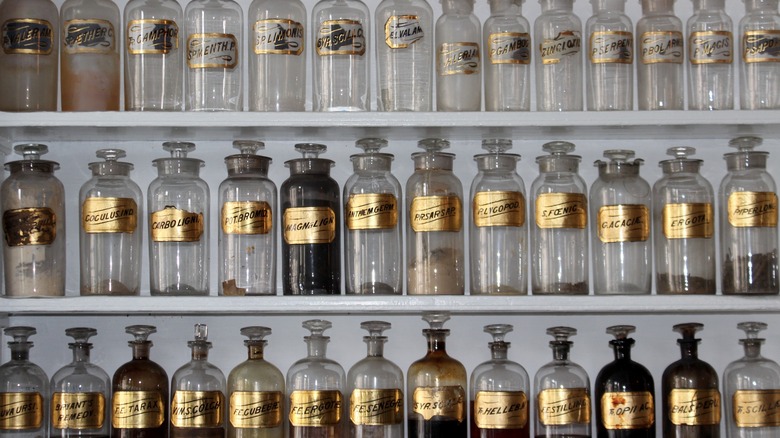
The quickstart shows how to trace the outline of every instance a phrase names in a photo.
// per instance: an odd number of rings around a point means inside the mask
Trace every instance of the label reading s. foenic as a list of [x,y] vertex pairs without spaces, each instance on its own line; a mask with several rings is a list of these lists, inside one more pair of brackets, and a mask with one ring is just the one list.
[[215,33],[204,33],[202,34],[193,34],[188,37],[187,44],[187,64],[190,69],[234,69],[238,64],[239,57],[238,52],[238,43],[235,36],[231,34]]
[[316,43],[316,51],[319,56],[338,55],[350,55],[363,56],[366,51],[366,40],[362,23],[357,20],[345,20],[329,20],[323,21],[318,31]]
[[347,202],[345,215],[347,229],[354,230],[389,229],[395,228],[398,222],[398,215],[397,200],[395,196],[391,194],[383,194],[354,194],[350,195]]
[[304,28],[302,24],[293,20],[283,19],[268,19],[255,22],[254,27],[254,54],[300,55],[304,49]]
[[5,54],[48,55],[52,53],[53,45],[53,32],[51,23],[45,20],[33,19],[12,19],[5,21],[2,25],[2,38],[3,50]]
[[341,421],[343,400],[341,392],[336,390],[326,390],[322,391],[294,391],[290,396],[290,404],[289,421],[292,426],[325,426],[336,425]]
[[479,192],[475,194],[472,206],[473,221],[476,227],[495,227],[499,226],[516,227],[522,227],[525,222],[525,200],[521,192],[503,191],[493,191],[489,192]]
[[460,74],[466,75],[479,74],[480,70],[480,52],[478,43],[470,42],[458,42],[456,43],[446,43],[439,45],[439,49],[437,55],[437,75],[444,76]]
[[266,202],[250,201],[234,202],[230,201],[223,204],[221,212],[221,219],[222,229],[225,234],[244,235],[255,235],[268,234],[272,227],[272,213],[270,205]]
[[647,391],[640,392],[608,392],[603,395],[601,401],[602,422],[607,430],[614,430],[647,429],[653,425],[655,421],[654,413],[655,409],[653,395]]
[[417,15],[395,15],[388,18],[385,24],[385,42],[387,46],[393,49],[404,49],[421,40],[425,37],[423,28]]
[[90,197],[85,200],[82,206],[82,226],[85,232],[90,234],[95,233],[134,233],[137,227],[137,215],[138,209],[135,201],[131,198]]
[[666,63],[671,63],[682,64],[684,57],[684,41],[683,34],[678,31],[659,31],[655,32],[646,32],[641,35],[640,53],[642,64]]
[[42,427],[44,413],[43,410],[43,398],[41,394],[36,392],[23,393],[13,392],[0,393],[0,431],[16,431],[38,429]]
[[673,424],[678,426],[683,425],[693,426],[716,425],[720,423],[721,414],[720,407],[720,392],[716,389],[673,389],[668,397],[669,412],[666,413]]
[[568,389],[546,389],[541,391],[537,397],[537,407],[539,419],[542,424],[547,426],[556,425],[583,424],[589,424],[591,416],[590,398],[585,388],[572,388]]
[[230,421],[233,427],[240,429],[265,428],[273,428],[280,427],[282,423],[283,394],[278,391],[254,392],[256,391],[235,391],[230,396]]
[[540,55],[543,65],[557,64],[565,60],[565,57],[574,57],[580,54],[581,46],[581,35],[579,31],[563,31],[559,33],[552,39],[545,39],[539,44]]
[[64,22],[63,39],[63,44],[65,52],[70,54],[81,53],[110,53],[114,51],[115,47],[115,34],[113,25],[110,21],[95,19],[75,19]]
[[51,408],[51,419],[53,428],[58,429],[75,429],[79,430],[90,429],[99,429],[103,427],[106,404],[105,396],[101,393],[63,393],[59,392],[52,395]]
[[3,213],[2,222],[4,237],[6,244],[10,246],[48,245],[53,243],[56,237],[57,217],[53,210],[47,207],[37,207],[33,208],[27,208],[8,210]]
[[150,228],[153,242],[196,242],[200,240],[204,230],[204,219],[203,214],[178,209],[174,207],[166,207],[163,210],[151,213]]
[[414,389],[412,411],[427,420],[437,416],[450,418],[460,422],[466,421],[466,394],[464,389],[460,386],[443,386],[441,387],[418,387]]
[[500,32],[490,34],[487,40],[488,44],[487,50],[489,59],[492,64],[530,64],[531,58],[531,39],[529,33],[511,32]]
[[598,232],[600,241],[604,243],[627,242],[644,242],[649,238],[650,230],[650,221],[649,210],[646,205],[636,204],[628,204],[626,205],[613,205],[601,207],[598,212]]
[[163,424],[165,416],[166,406],[161,393],[157,391],[118,391],[113,394],[112,401],[112,424],[115,429],[136,429],[157,428]]
[[700,238],[712,238],[714,231],[714,221],[712,204],[706,203],[692,203],[688,204],[668,204],[663,207],[663,229],[665,237],[669,239]]
[[590,37],[589,46],[589,53],[590,61],[595,64],[617,63],[624,64],[633,64],[633,33],[624,31],[602,31],[600,32],[593,32]]
[[315,244],[330,243],[335,239],[336,231],[336,221],[335,212],[329,207],[292,207],[285,210],[283,217],[283,237],[288,244]]
[[359,426],[380,426],[398,424],[402,423],[404,417],[403,412],[404,405],[403,394],[400,389],[354,389],[350,397],[350,418],[352,423]]
[[733,61],[733,37],[731,31],[702,31],[698,32],[692,32],[689,37],[689,57],[690,63],[694,65],[719,63],[726,64],[731,64]]
[[526,394],[521,391],[481,391],[476,393],[472,414],[477,427],[481,429],[520,429],[526,426],[528,419],[528,402]]
[[587,225],[587,199],[584,194],[574,193],[543,193],[538,195],[535,203],[536,211],[536,223],[539,228],[548,229],[570,228],[577,229],[584,229]]
[[175,21],[160,19],[145,19],[141,20],[131,20],[127,25],[127,29],[126,36],[128,53],[132,55],[147,54],[167,54],[179,48],[179,40],[178,36],[179,30],[178,26]]
[[744,32],[743,39],[743,45],[742,49],[744,63],[774,62],[780,62],[780,30],[752,30]]
[[455,231],[460,231],[462,227],[462,220],[463,212],[460,198],[456,196],[421,196],[413,199],[409,213],[409,218],[412,229],[416,232]]
[[728,221],[731,226],[736,227],[776,227],[778,223],[778,196],[773,192],[734,192],[729,195],[727,204]]
[[737,426],[741,428],[776,427],[780,427],[780,390],[737,390],[733,396],[733,417]]
[[174,394],[171,403],[171,424],[176,427],[185,428],[206,428],[221,427],[223,424],[224,412],[224,396],[222,392],[218,391],[189,391],[177,390]]

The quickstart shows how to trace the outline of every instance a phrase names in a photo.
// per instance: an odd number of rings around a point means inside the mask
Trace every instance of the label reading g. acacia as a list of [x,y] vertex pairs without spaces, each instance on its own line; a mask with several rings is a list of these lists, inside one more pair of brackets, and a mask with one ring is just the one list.
[[187,44],[187,64],[190,69],[234,69],[238,64],[239,57],[238,52],[238,43],[235,36],[231,34],[215,33],[203,33],[201,34],[193,34],[188,37]]
[[403,420],[403,409],[404,405],[403,394],[400,389],[354,389],[350,397],[350,419],[354,425],[377,426],[400,424]]
[[294,391],[290,396],[290,405],[289,420],[292,426],[323,426],[336,425],[341,421],[342,407],[342,395],[340,391],[332,390],[325,391]]
[[223,424],[224,412],[224,396],[222,392],[218,391],[185,391],[177,390],[174,394],[171,403],[171,424],[176,427],[185,428],[204,428],[221,427]]
[[608,392],[603,395],[601,400],[602,422],[607,430],[615,430],[645,429],[651,427],[654,423],[654,411],[655,407],[654,402],[653,395],[647,391],[641,392]]
[[633,64],[633,33],[624,31],[603,31],[599,32],[593,32],[590,37],[589,46],[589,55],[591,63],[598,64],[612,63],[629,64]]
[[418,15],[396,15],[388,18],[385,24],[385,42],[387,46],[393,49],[404,49],[421,40],[425,37]]
[[451,231],[460,231],[462,226],[462,205],[459,197],[455,196],[421,196],[413,199],[410,209],[410,223],[414,232]]
[[254,27],[254,54],[300,55],[304,49],[304,29],[302,23],[287,19],[268,19],[255,22]]
[[776,227],[778,223],[778,196],[773,192],[734,192],[729,195],[727,208],[729,224],[734,227]]
[[536,203],[536,223],[538,227],[543,229],[564,228],[584,229],[587,224],[587,200],[585,195],[576,193],[544,193],[537,196]]
[[772,427],[776,427],[780,426],[780,390],[737,390],[733,396],[733,417],[737,426],[741,428]]
[[157,428],[163,424],[166,407],[160,392],[156,391],[118,391],[113,394],[112,405],[112,424],[114,428],[121,429],[136,429]]
[[170,20],[150,19],[132,20],[128,23],[126,35],[128,53],[133,55],[146,54],[167,54],[179,48],[178,26],[175,22]]
[[316,45],[316,51],[319,56],[338,55],[351,55],[364,56],[366,49],[366,39],[364,33],[364,29],[361,22],[357,20],[345,20],[329,20],[323,21],[318,31]]
[[729,31],[702,31],[698,32],[692,32],[689,37],[689,57],[690,63],[695,65],[716,63],[731,64],[733,61],[733,50],[732,33]]
[[391,194],[354,194],[349,196],[345,212],[347,229],[352,230],[391,229],[397,225],[398,217],[397,198]]
[[90,197],[85,200],[82,206],[82,227],[86,233],[133,233],[137,227],[137,206],[135,201],[131,198]]
[[422,416],[425,420],[429,420],[435,416],[439,416],[451,418],[461,422],[465,421],[466,417],[466,396],[464,388],[460,386],[444,386],[442,387],[421,387],[415,388],[413,396],[413,412]]
[[528,403],[526,394],[521,391],[481,391],[476,393],[472,415],[477,426],[482,429],[518,429],[526,426],[528,419]]
[[53,32],[51,23],[45,20],[33,19],[11,19],[4,22],[2,26],[2,38],[3,50],[5,54],[19,54],[48,55],[52,53],[53,45]]
[[774,62],[780,62],[780,30],[751,30],[745,32],[743,36],[743,59],[745,63]]
[[673,389],[668,397],[669,405],[669,411],[667,414],[673,425],[689,425],[693,426],[710,425],[716,425],[720,423],[721,414],[720,409],[720,392],[716,389]]
[[541,423],[548,426],[553,425],[586,424],[590,423],[591,413],[590,402],[590,398],[585,388],[573,388],[571,389],[546,389],[541,391],[538,396],[537,405],[538,413]]
[[260,392],[238,391],[232,393],[230,397],[230,421],[233,426],[240,429],[257,428],[273,428],[281,426],[282,422],[282,414],[283,396],[281,392],[277,391]]
[[629,204],[625,205],[618,205],[604,206],[599,209],[598,216],[598,230],[599,238],[603,243],[624,242],[641,242],[645,241],[649,238],[650,226],[649,210],[646,205],[636,204]]
[[479,192],[474,195],[472,210],[474,224],[478,227],[495,227],[499,226],[520,227],[524,225],[525,221],[525,200],[521,192],[501,191],[493,191],[489,192]]
[[272,213],[270,205],[265,202],[250,201],[236,202],[230,202],[223,203],[221,214],[222,229],[225,234],[248,235],[268,234],[272,227]]
[[283,220],[283,237],[288,244],[311,244],[330,243],[335,239],[336,229],[336,223],[335,212],[329,207],[292,207],[285,210]]
[[151,214],[150,226],[153,242],[195,242],[199,241],[204,229],[204,221],[203,214],[191,212],[168,206],[161,210]]
[[663,225],[664,235],[669,239],[698,238],[711,238],[714,231],[713,211],[712,204],[706,203],[693,203],[689,204],[668,204],[663,207]]
[[488,46],[487,48],[489,61],[493,64],[529,64],[531,60],[531,39],[529,33],[511,32],[502,32],[498,33],[491,33],[488,38]]
[[440,45],[437,55],[437,75],[444,76],[460,74],[466,75],[479,74],[480,70],[480,57],[479,44],[472,42],[460,42],[456,43],[444,43]]
[[564,60],[564,57],[573,57],[579,55],[581,48],[581,35],[579,31],[570,30],[572,31],[563,31],[559,33],[552,39],[544,39],[540,44],[540,54],[543,65],[557,64]]
[[57,429],[99,429],[103,427],[106,404],[105,396],[101,393],[54,393],[52,397],[51,408],[51,419],[53,427]]
[[642,33],[640,49],[641,60],[643,64],[666,63],[671,63],[682,64],[684,57],[684,42],[683,33],[676,31],[657,31]]
[[52,209],[47,207],[39,207],[37,208],[28,208],[8,210],[3,213],[3,230],[6,243],[10,246],[47,245],[52,244],[56,237],[56,230],[57,220],[56,215]]
[[0,393],[0,431],[37,429],[42,426],[43,418],[43,396],[39,393]]
[[79,19],[65,21],[63,31],[63,43],[65,52],[70,54],[79,53],[110,53],[114,51],[115,43],[115,36],[113,24],[108,20],[91,19],[85,20]]

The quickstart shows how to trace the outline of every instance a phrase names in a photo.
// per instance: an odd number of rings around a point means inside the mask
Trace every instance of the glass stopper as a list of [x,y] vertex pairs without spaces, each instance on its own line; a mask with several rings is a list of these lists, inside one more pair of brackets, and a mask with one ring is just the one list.
[[39,160],[41,155],[48,153],[48,146],[43,144],[30,143],[28,144],[20,144],[15,146],[14,150],[17,154],[22,155],[24,160]]
[[450,147],[450,143],[448,140],[437,138],[426,138],[418,141],[418,148],[424,149],[427,153],[434,153],[439,152]]
[[28,342],[28,338],[33,335],[37,333],[37,331],[34,327],[22,326],[17,326],[13,327],[9,327],[4,329],[4,335],[14,338],[12,342],[17,343],[24,343]]
[[666,154],[670,156],[674,157],[674,159],[686,159],[693,155],[695,155],[696,149],[692,147],[686,146],[677,146],[675,147],[671,147],[666,150]]
[[505,342],[505,337],[507,333],[513,331],[513,326],[509,324],[492,324],[484,326],[483,331],[490,334],[493,338],[493,343]]
[[311,337],[321,337],[324,331],[332,327],[332,322],[325,320],[315,319],[313,320],[308,320],[303,322],[302,326],[311,332]]
[[126,152],[121,149],[107,148],[109,149],[101,149],[96,151],[96,156],[105,160],[106,161],[116,161],[120,158],[126,157]]
[[500,154],[504,153],[512,148],[512,140],[508,139],[482,139],[482,149],[486,150],[493,154]]
[[191,142],[163,142],[163,149],[170,152],[172,158],[186,158],[188,154],[196,149],[196,145]]
[[322,144],[310,143],[299,143],[294,146],[296,151],[302,154],[302,158],[314,159],[318,158],[320,154],[326,152],[327,146]]
[[265,148],[264,142],[252,140],[234,140],[232,144],[233,148],[238,149],[242,155],[256,155],[257,151]]
[[146,325],[132,325],[127,327],[126,328],[125,332],[134,336],[134,343],[140,343],[147,342],[149,335],[157,332],[156,326]]
[[[614,163],[619,163],[626,162],[635,156],[635,152],[632,150],[606,150],[603,154],[604,158],[608,158]],[[637,161],[641,162],[641,160],[637,160]]]
[[616,326],[611,326],[606,329],[606,333],[614,336],[618,340],[627,339],[629,334],[636,331],[636,327],[632,325],[614,325]]
[[703,324],[699,323],[681,323],[673,326],[673,330],[681,334],[682,336],[682,340],[690,341],[697,340],[695,337],[696,332],[703,330]]
[[272,334],[272,329],[267,327],[261,326],[249,326],[240,329],[241,335],[248,337],[248,340],[243,341],[245,345],[260,344],[264,344],[267,342],[264,338]]
[[762,145],[763,139],[759,137],[755,136],[740,136],[742,137],[737,137],[730,140],[728,146],[736,149],[740,152],[747,152],[751,151],[756,147]]
[[543,151],[550,153],[552,155],[562,156],[574,151],[576,146],[573,143],[564,141],[554,141],[546,143],[542,146]]
[[207,341],[208,337],[208,326],[205,324],[195,324],[194,327],[194,340],[197,341]]
[[97,331],[95,328],[81,327],[76,327],[74,328],[68,328],[65,332],[66,336],[72,337],[77,344],[84,344],[88,343],[89,338],[97,335]]
[[744,331],[746,335],[746,340],[756,340],[760,339],[758,335],[760,331],[766,330],[768,326],[766,323],[760,322],[742,322],[737,324],[737,328]]
[[547,329],[546,333],[554,337],[555,341],[552,342],[568,342],[569,337],[577,335],[577,330],[574,328],[563,326],[555,326]]
[[369,331],[369,337],[373,338],[382,337],[383,331],[391,329],[391,323],[383,321],[366,321],[361,323],[360,328]]
[[388,147],[388,141],[384,139],[378,138],[364,138],[356,141],[355,146],[363,150],[365,154],[378,153],[383,148]]
[[443,328],[444,323],[450,319],[450,313],[445,311],[429,311],[427,312],[423,312],[422,319],[429,323],[430,328],[435,330]]

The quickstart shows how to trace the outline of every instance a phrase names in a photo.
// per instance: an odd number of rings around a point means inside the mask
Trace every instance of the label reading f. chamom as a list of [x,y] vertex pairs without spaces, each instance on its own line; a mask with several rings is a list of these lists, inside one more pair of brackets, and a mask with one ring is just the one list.
[[179,30],[178,25],[173,20],[155,19],[144,19],[142,20],[132,20],[128,23],[126,35],[128,53],[132,55],[147,54],[167,54],[179,48],[179,40],[178,36]]
[[737,426],[741,428],[774,427],[780,427],[780,390],[737,390],[733,396],[733,417]]
[[283,217],[283,237],[288,244],[311,244],[330,243],[335,239],[336,231],[336,221],[335,212],[329,207],[292,207],[285,210]]
[[456,196],[421,196],[413,198],[409,213],[409,218],[412,229],[416,232],[449,231],[460,231],[462,226],[462,207],[460,198]]
[[734,192],[729,195],[727,204],[728,221],[731,226],[736,227],[776,227],[778,223],[778,196],[773,192]]
[[265,428],[273,428],[281,426],[282,422],[282,416],[283,394],[278,391],[268,391],[264,392],[254,391],[235,391],[230,396],[230,421],[233,427],[240,429]]
[[118,391],[113,394],[112,401],[112,424],[115,429],[137,429],[156,428],[162,425],[164,421],[166,406],[159,391]]
[[259,54],[296,55],[300,55],[304,49],[304,29],[302,24],[293,20],[283,19],[268,19],[255,22],[254,27],[254,53]]
[[150,228],[153,242],[196,242],[200,240],[204,230],[204,221],[203,214],[181,210],[171,206],[167,206],[162,210],[151,213]]
[[412,408],[413,412],[422,416],[426,421],[436,416],[448,417],[460,422],[466,421],[466,396],[464,388],[460,386],[443,386],[441,387],[416,387],[413,394],[413,404]]
[[688,425],[693,426],[712,425],[716,425],[720,423],[721,414],[720,405],[720,392],[716,389],[673,389],[668,397],[669,412],[666,413],[673,425]]
[[0,431],[15,431],[37,429],[41,427],[43,422],[43,398],[41,394],[36,392],[22,393],[13,392],[15,393],[0,393]]
[[289,421],[292,426],[323,426],[336,425],[341,421],[342,407],[343,402],[341,392],[336,390],[325,390],[323,391],[294,391],[290,396],[290,404]]
[[541,391],[537,397],[537,408],[540,422],[546,426],[555,425],[584,424],[589,424],[591,416],[590,398],[585,388],[571,388],[569,389],[546,389]]
[[137,206],[135,201],[131,198],[90,197],[84,200],[82,207],[82,227],[86,233],[134,233],[137,227]]
[[663,229],[665,237],[669,239],[698,238],[711,238],[714,232],[714,221],[712,204],[708,203],[692,203],[688,204],[668,204],[663,207]]
[[476,393],[472,415],[477,426],[482,429],[519,429],[526,426],[528,419],[528,402],[526,394],[521,391],[481,391]]
[[176,427],[185,428],[206,428],[221,427],[223,424],[224,412],[224,396],[222,392],[218,391],[189,391],[177,390],[174,394],[171,403],[171,424]]
[[57,217],[53,210],[47,207],[36,207],[11,210],[7,210],[3,214],[2,222],[5,241],[7,245],[12,246],[45,245],[53,244],[56,236]]
[[472,206],[473,221],[476,227],[495,227],[499,226],[518,227],[522,227],[525,222],[525,200],[521,192],[503,191],[493,191],[489,192],[479,192],[475,194]]
[[640,392],[608,392],[603,395],[601,401],[602,422],[607,430],[614,430],[647,429],[653,425],[655,421],[654,413],[655,409],[653,395],[647,391]]
[[268,234],[272,227],[272,213],[270,205],[266,202],[250,201],[246,201],[236,202],[230,201],[223,204],[221,212],[221,217],[222,229],[225,234],[244,235],[251,235]]
[[537,226],[544,229],[565,228],[584,229],[587,225],[587,200],[584,194],[574,193],[543,193],[538,195],[535,203],[536,211],[536,216],[535,218]]
[[385,42],[387,46],[393,49],[404,49],[421,40],[425,37],[423,28],[417,15],[395,15],[388,18],[385,24]]
[[103,427],[106,404],[105,396],[101,393],[63,393],[59,392],[53,394],[51,404],[51,419],[53,428],[58,429],[75,429],[79,430],[90,429],[99,429]]
[[398,424],[402,423],[404,417],[403,412],[404,405],[403,394],[400,389],[354,389],[350,397],[350,418],[353,424],[357,425],[374,426],[378,426]]

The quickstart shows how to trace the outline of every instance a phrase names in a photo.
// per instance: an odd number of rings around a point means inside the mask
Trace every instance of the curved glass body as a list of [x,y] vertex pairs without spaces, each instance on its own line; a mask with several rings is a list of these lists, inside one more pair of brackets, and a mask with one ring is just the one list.
[[49,380],[44,371],[37,365],[30,362],[29,353],[34,343],[28,341],[29,337],[37,332],[33,327],[17,327],[4,328],[5,334],[15,339],[7,344],[11,352],[11,359],[0,366],[0,399],[5,403],[27,407],[26,412],[6,415],[2,415],[4,420],[0,426],[0,434],[5,438],[44,438],[48,436],[47,432],[49,417]]
[[637,82],[638,94],[638,110],[684,110],[684,84],[683,75],[685,54],[682,21],[674,15],[674,0],[642,0],[642,17],[636,24]]
[[482,77],[481,58],[481,38],[480,23],[473,10],[475,0],[442,0],[442,14],[435,23],[436,77],[436,111],[479,111],[481,107]]
[[613,111],[618,110],[629,111],[633,109],[634,61],[634,43],[633,24],[625,13],[625,0],[590,0],[593,7],[593,15],[586,21],[585,34],[588,42],[586,56],[586,76],[587,110],[592,111]]
[[485,111],[530,111],[531,71],[531,58],[532,48],[529,22],[522,14],[522,4],[524,0],[490,0],[491,15],[484,23],[483,30]]
[[746,13],[739,23],[740,48],[743,60],[740,64],[740,109],[780,109],[780,53],[769,48],[775,44],[766,41],[777,41],[780,30],[780,17],[777,0],[744,0]]
[[694,13],[686,23],[688,62],[688,110],[715,110],[734,109],[734,41],[732,32],[733,26],[731,18],[724,12],[725,0],[694,0]]
[[579,111],[583,109],[582,42],[582,25],[580,19],[572,12],[574,0],[540,0],[542,12],[534,22],[534,43],[538,49],[534,54],[536,75],[536,111]]

